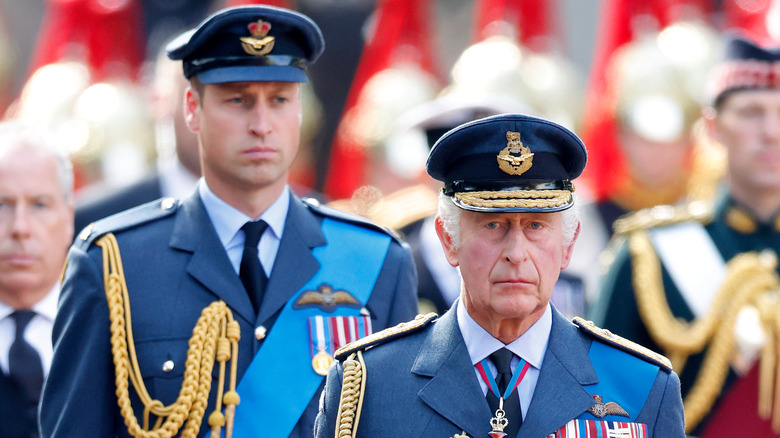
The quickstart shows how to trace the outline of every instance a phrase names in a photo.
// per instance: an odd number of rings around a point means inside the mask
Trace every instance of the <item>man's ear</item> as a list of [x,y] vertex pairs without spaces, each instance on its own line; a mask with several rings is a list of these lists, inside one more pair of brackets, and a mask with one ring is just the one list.
[[437,215],[435,219],[435,228],[445,254],[445,256],[451,266],[455,267],[459,266],[458,252],[458,248],[454,245],[452,237],[445,231],[441,218]]
[[199,110],[201,103],[200,101],[201,97],[192,87],[188,87],[185,92],[184,111],[184,116],[186,124],[191,131],[196,133],[200,130],[199,119],[197,116],[197,111]]
[[580,233],[581,227],[581,222],[578,222],[576,230],[575,229],[574,235],[569,245],[563,248],[563,256],[561,262],[561,270],[565,269],[570,263],[574,248],[575,243]]

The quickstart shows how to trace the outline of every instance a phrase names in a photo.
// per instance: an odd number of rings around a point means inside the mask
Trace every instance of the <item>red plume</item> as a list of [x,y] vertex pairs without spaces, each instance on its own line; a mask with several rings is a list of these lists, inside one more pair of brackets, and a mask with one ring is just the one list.
[[129,0],[122,2],[108,2],[96,0],[50,0],[45,12],[30,71],[33,72],[44,65],[65,60],[73,60],[82,62],[89,66],[95,81],[124,77],[136,80],[145,55],[145,40],[142,34],[143,26],[139,0]]
[[689,14],[710,12],[709,2],[702,0],[681,1],[677,0],[603,0],[601,4],[600,21],[597,28],[602,30],[597,39],[593,62],[590,73],[584,113],[582,138],[588,148],[588,163],[583,176],[593,190],[597,200],[603,200],[609,197],[626,176],[625,162],[616,138],[617,133],[614,112],[612,94],[606,75],[611,58],[615,51],[623,45],[632,41],[635,37],[636,28],[645,25],[655,26],[661,28],[682,18]]
[[[399,61],[414,62],[425,71],[435,74],[435,62],[431,49],[429,9],[431,3],[425,0],[381,0],[378,5],[375,14],[376,25],[366,41],[357,71],[350,89],[340,123],[344,124],[345,116],[357,103],[364,86],[372,76]],[[364,181],[363,169],[364,157],[363,145],[356,143],[340,125],[335,136],[330,155],[330,164],[325,186],[325,194],[334,199],[350,198],[352,194]]]

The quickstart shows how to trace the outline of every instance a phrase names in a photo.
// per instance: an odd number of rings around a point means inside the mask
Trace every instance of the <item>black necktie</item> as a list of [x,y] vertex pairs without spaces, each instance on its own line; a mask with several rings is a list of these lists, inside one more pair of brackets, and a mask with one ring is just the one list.
[[[506,348],[501,348],[490,355],[489,357],[497,369],[496,381],[500,394],[504,393],[512,377],[510,365],[514,354]],[[508,423],[504,431],[508,437],[516,437],[522,422],[522,414],[519,399],[516,388],[504,399],[503,406]],[[486,397],[492,412],[495,413],[499,406],[499,399],[488,389]]]
[[25,341],[23,336],[27,325],[35,315],[35,312],[28,310],[17,310],[10,315],[15,320],[16,326],[15,339],[9,350],[9,377],[18,383],[25,393],[29,402],[37,404],[39,400],[43,381],[43,372],[41,360],[39,354],[30,344]]
[[248,294],[256,314],[259,312],[268,279],[260,262],[258,252],[258,244],[263,233],[268,225],[264,220],[246,222],[241,228],[245,234],[245,240],[242,259],[240,265],[239,276]]

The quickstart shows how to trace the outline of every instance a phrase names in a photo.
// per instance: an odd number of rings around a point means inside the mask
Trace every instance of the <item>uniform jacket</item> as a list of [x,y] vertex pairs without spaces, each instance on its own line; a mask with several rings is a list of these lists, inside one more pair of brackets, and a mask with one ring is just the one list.
[[[491,411],[481,390],[465,344],[457,323],[455,304],[445,315],[424,329],[369,349],[364,353],[367,381],[357,437],[391,436],[408,437],[451,437],[464,432],[470,437],[485,437],[490,430]],[[554,310],[550,338],[535,391],[518,437],[541,438],[548,436],[587,411],[595,402],[585,388],[598,382],[600,370],[594,369],[587,353],[593,339],[569,322],[558,312]],[[679,381],[676,374],[659,369],[639,416],[631,421],[647,424],[650,437],[684,437],[682,404],[679,393]],[[342,381],[342,368],[339,364],[330,370],[315,430],[315,437],[333,437]]]
[[[50,374],[43,391],[40,424],[45,437],[128,437],[117,407],[106,298],[103,283],[102,250],[90,242],[98,235],[113,231],[118,241],[129,292],[135,343],[139,364],[149,393],[167,405],[175,401],[181,386],[188,340],[203,308],[216,300],[225,300],[241,328],[238,359],[238,379],[242,376],[261,344],[254,336],[254,329],[264,323],[268,328],[280,309],[318,271],[319,265],[311,250],[326,243],[319,226],[325,215],[352,222],[357,226],[371,226],[305,202],[292,195],[284,231],[260,313],[256,319],[248,297],[223,248],[197,193],[179,203],[154,202],[95,223],[91,235],[82,234],[70,250],[58,315],[53,330],[54,356]],[[415,276],[409,248],[393,239],[366,308],[370,311],[375,330],[413,317],[416,312]],[[318,397],[314,397],[290,436],[310,436]],[[280,360],[278,375],[270,375],[269,379],[287,378]],[[174,368],[166,372],[162,366],[167,361],[173,361]],[[214,406],[215,383],[212,387],[209,409]],[[135,399],[135,415],[141,419],[142,411]],[[291,339],[290,342],[309,343],[309,339]],[[201,437],[208,427],[201,427]]]
[[144,204],[162,197],[161,180],[160,175],[155,172],[133,184],[86,201],[76,206],[74,221],[75,235],[90,223],[128,209]]
[[36,418],[37,406],[33,405],[29,406],[25,402],[26,397],[21,389],[16,382],[12,380],[4,373],[0,372],[0,435],[4,438],[34,438],[39,437]]
[[[592,309],[589,317],[602,327],[654,350],[663,352],[650,335],[646,326],[639,314],[633,284],[634,266],[626,244],[624,243],[614,249],[614,260],[603,280],[598,304]],[[721,192],[713,205],[713,214],[712,219],[703,223],[705,231],[710,237],[726,263],[740,253],[770,249],[780,254],[780,232],[771,224],[758,224],[753,232],[738,231],[730,225],[727,216],[737,204],[725,192]],[[664,292],[669,308],[675,317],[687,321],[694,320],[694,314],[661,261]],[[703,363],[707,350],[701,353],[690,355],[680,376],[683,399],[687,395],[694,383]],[[745,408],[745,413],[749,412],[749,416],[733,424],[744,424],[761,425],[761,430],[769,430],[769,422],[758,418],[757,409]],[[727,377],[719,398],[715,402],[711,412],[717,412],[723,395],[728,394],[733,384],[740,380],[732,369]],[[711,418],[705,417],[692,433],[699,436]],[[737,413],[730,408],[716,415],[725,415],[725,419],[733,419]],[[748,397],[754,406],[757,393],[754,397]],[[740,428],[742,434],[751,435],[744,428]],[[726,434],[718,436],[730,436]]]

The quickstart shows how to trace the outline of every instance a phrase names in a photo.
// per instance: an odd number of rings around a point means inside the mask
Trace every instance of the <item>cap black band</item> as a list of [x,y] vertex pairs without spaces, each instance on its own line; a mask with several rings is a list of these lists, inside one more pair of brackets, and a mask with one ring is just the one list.
[[289,66],[298,68],[304,71],[307,70],[308,64],[305,59],[284,55],[266,55],[249,58],[244,56],[211,58],[204,58],[184,61],[183,68],[185,77],[189,78],[196,75],[202,71],[225,67],[244,66]]
[[541,180],[529,180],[523,181],[521,185],[516,181],[471,181],[457,180],[445,185],[443,189],[444,195],[451,196],[455,193],[462,192],[487,191],[535,190],[561,190],[574,191],[574,187],[570,180],[545,181]]

